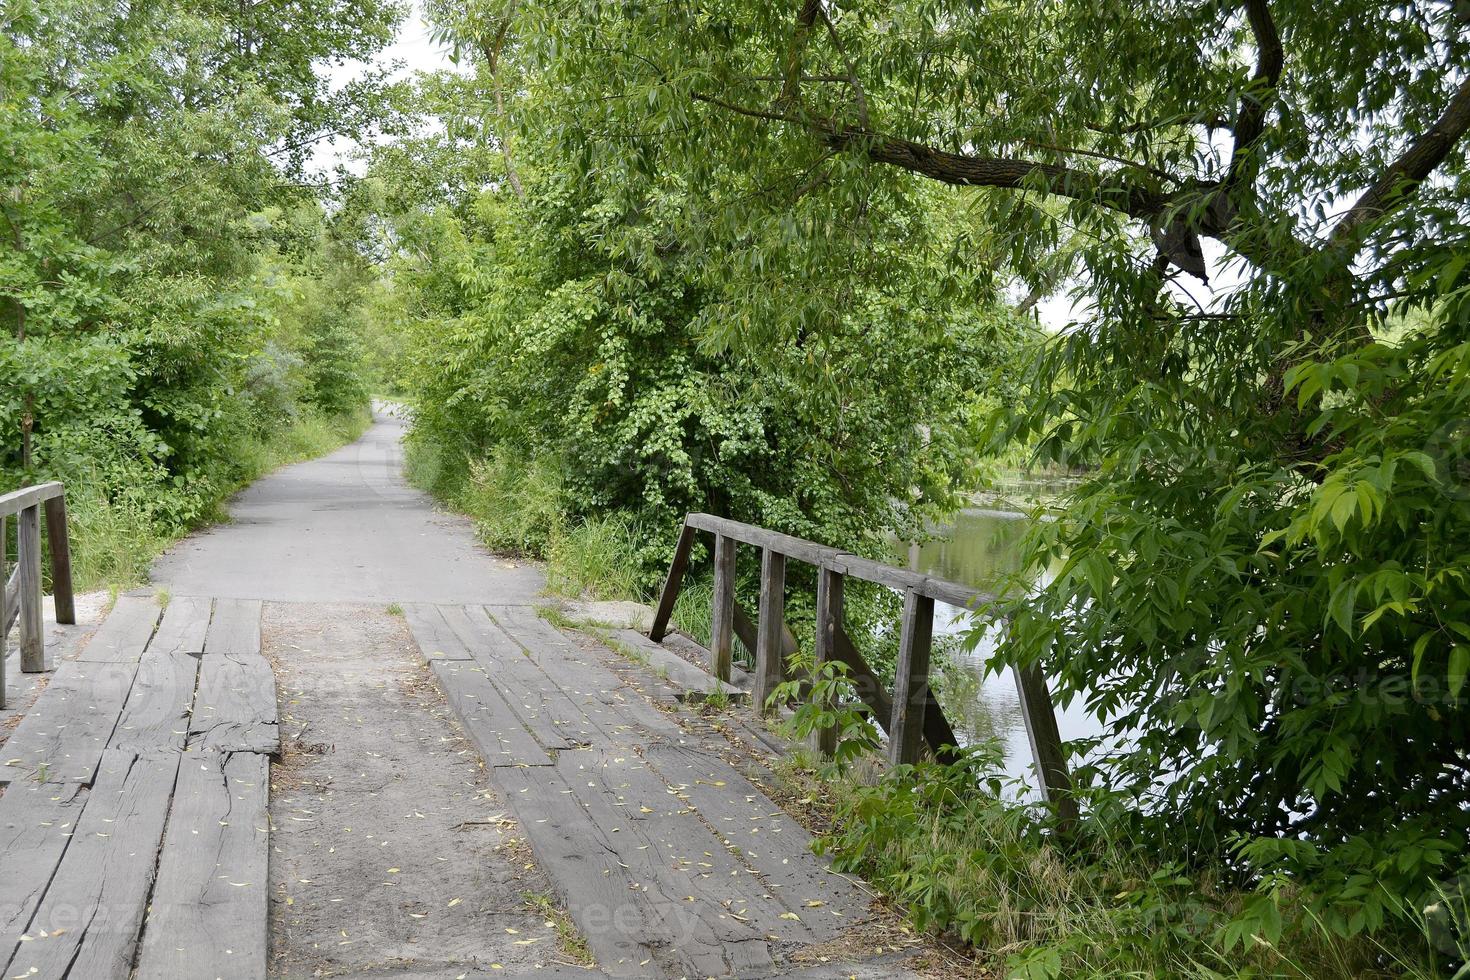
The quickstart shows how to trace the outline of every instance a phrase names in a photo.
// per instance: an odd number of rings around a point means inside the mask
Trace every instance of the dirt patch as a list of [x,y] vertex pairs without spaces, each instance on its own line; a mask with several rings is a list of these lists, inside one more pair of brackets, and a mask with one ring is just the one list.
[[283,757],[272,768],[271,971],[274,976],[303,977],[437,971],[493,970],[520,976],[542,967],[571,965],[555,915],[546,914],[550,882],[527,856],[522,831],[484,780],[482,764],[416,653],[403,620],[376,606],[269,603],[265,608],[263,645],[277,672]]

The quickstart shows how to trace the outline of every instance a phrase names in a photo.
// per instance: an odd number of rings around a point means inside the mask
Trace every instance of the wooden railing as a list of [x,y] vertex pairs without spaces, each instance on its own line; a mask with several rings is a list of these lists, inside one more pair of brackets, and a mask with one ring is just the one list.
[[[784,621],[786,560],[795,559],[817,567],[815,665],[834,660],[845,662],[855,688],[889,736],[889,759],[897,764],[917,762],[924,742],[940,760],[947,760],[958,740],[930,690],[930,660],[935,601],[972,610],[995,598],[967,586],[858,556],[807,540],[707,514],[691,513],[686,517],[650,629],[650,639],[660,642],[666,634],[673,608],[687,569],[695,534],[700,530],[714,534],[711,670],[723,682],[730,679],[734,635],[755,653],[753,699],[763,712],[772,693],[785,676],[788,657],[797,650],[796,640]],[[843,582],[850,577],[882,585],[903,593],[904,604],[894,690],[891,695],[864,659],[843,627]],[[1076,815],[1070,781],[1051,698],[1043,675],[1034,666],[1015,670],[1022,714],[1032,750],[1041,793],[1066,821]],[[735,599],[735,562],[738,543],[761,548],[759,615],[754,622]],[[835,747],[836,730],[819,735],[819,746],[828,753]]]
[[[0,496],[0,582],[5,583],[0,590],[0,708],[5,704],[4,654],[10,628],[19,620],[21,669],[27,673],[46,670],[42,608],[42,552],[40,534],[41,514],[44,509],[51,560],[56,619],[58,623],[75,624],[75,616],[64,488],[58,481],[25,488]],[[7,576],[5,547],[7,522],[12,516],[17,518],[17,559],[15,568]]]

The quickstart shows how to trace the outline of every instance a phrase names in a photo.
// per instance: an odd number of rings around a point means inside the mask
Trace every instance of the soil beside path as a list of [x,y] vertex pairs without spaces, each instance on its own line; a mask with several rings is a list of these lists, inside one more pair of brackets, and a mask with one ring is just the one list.
[[417,655],[402,619],[372,605],[270,603],[265,606],[262,648],[275,667],[279,693],[282,753],[271,774],[271,970],[280,977],[401,975],[403,970],[455,977],[468,969],[523,976],[568,963],[559,952],[555,924],[528,906],[526,896],[550,893],[552,884],[529,862],[522,833],[485,781],[483,767]]

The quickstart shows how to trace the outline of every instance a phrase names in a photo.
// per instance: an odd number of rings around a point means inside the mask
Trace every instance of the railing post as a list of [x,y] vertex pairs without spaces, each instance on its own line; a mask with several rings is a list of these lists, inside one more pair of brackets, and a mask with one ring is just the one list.
[[40,505],[34,504],[20,511],[17,528],[17,563],[19,571],[19,612],[21,667],[24,672],[39,672],[45,670],[41,598]]
[[76,624],[66,505],[64,494],[47,499],[45,503],[45,515],[48,543],[51,556],[53,587],[56,621],[61,624]]
[[893,764],[912,764],[918,762],[930,689],[929,680],[934,608],[934,599],[908,590],[905,595],[899,654],[897,662],[891,724],[889,730],[889,757]]
[[766,547],[762,552],[755,672],[753,695],[758,712],[767,712],[767,702],[774,690],[783,681],[784,621],[785,555]]
[[1035,665],[1014,669],[1023,719],[1033,753],[1037,774],[1038,785],[1043,799],[1053,805],[1064,829],[1074,823],[1078,814],[1076,802],[1071,793],[1072,786],[1066,763],[1054,709],[1044,676]]
[[[816,604],[816,633],[814,651],[814,668],[819,672],[825,663],[839,659],[837,648],[837,635],[843,620],[843,578],[841,574],[824,567],[819,570]],[[829,757],[835,752],[838,734],[834,725],[818,732],[818,750]],[[836,704],[828,706],[835,709]]]
[[728,683],[730,679],[734,635],[733,631],[736,541],[722,534],[717,534],[715,543],[711,630],[711,646],[712,672],[719,681]]
[[649,638],[655,642],[660,642],[666,634],[668,625],[688,564],[695,533],[695,529],[686,523],[682,527],[671,563],[649,631]]

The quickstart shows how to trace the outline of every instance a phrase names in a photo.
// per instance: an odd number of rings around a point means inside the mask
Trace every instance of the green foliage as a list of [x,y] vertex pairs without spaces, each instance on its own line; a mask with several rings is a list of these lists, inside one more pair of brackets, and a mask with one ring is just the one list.
[[84,584],[114,575],[133,582],[160,541],[211,515],[222,497],[280,455],[276,447],[303,440],[319,446],[323,419],[354,415],[364,403],[351,308],[366,274],[363,262],[331,244],[326,213],[301,168],[304,150],[325,131],[356,132],[382,108],[370,84],[333,96],[313,68],[318,60],[366,54],[385,43],[400,12],[392,4],[298,3],[301,24],[264,18],[255,7],[165,3],[123,8],[66,1],[41,5],[23,0],[0,12],[0,282],[0,462],[0,485],[62,478],[76,503],[78,576]]
[[[510,406],[547,398],[565,418],[598,420],[575,434],[567,488],[594,509],[648,479],[637,446],[656,445],[673,464],[648,518],[707,494],[709,509],[840,544],[901,522],[875,496],[906,503],[926,462],[891,422],[927,423],[932,405],[904,397],[914,381],[889,365],[949,364],[953,328],[999,288],[1074,283],[1078,323],[1036,347],[1033,365],[992,400],[993,450],[1035,444],[1042,462],[1085,467],[1090,475],[1029,542],[1030,565],[1000,610],[1011,618],[999,660],[1044,666],[1064,699],[1079,699],[1121,739],[1078,774],[1130,806],[1137,827],[1129,839],[1165,865],[1220,867],[1270,902],[1289,883],[1332,933],[1356,934],[1411,917],[1470,867],[1470,704],[1470,580],[1465,478],[1470,202],[1470,95],[1461,68],[1470,58],[1462,5],[1446,2],[1120,2],[914,3],[529,5],[482,0],[438,12],[463,45],[504,35],[494,83],[513,93],[514,118],[492,118],[565,255],[593,241],[600,262],[540,280],[534,296],[504,308],[535,331],[512,347],[552,366],[543,385],[510,389]],[[620,341],[644,321],[722,358],[718,384],[702,380],[648,403],[654,419],[678,416],[719,451],[709,458],[654,425],[614,444],[621,405],[626,346],[606,346],[606,323]],[[752,401],[739,380],[748,371],[781,379],[774,403]],[[824,388],[827,359],[861,387]],[[797,435],[772,424],[768,403],[802,421]],[[538,342],[574,336],[579,359]],[[576,180],[545,182],[549,160]],[[1215,276],[1213,295],[1184,278]],[[697,464],[717,457],[719,481]]]
[[796,740],[806,740],[822,732],[835,731],[835,747],[828,762],[833,772],[840,775],[856,760],[877,750],[882,742],[868,707],[859,697],[850,676],[851,668],[842,661],[827,661],[815,668],[809,654],[791,657],[793,672],[806,676],[778,684],[767,700],[770,706],[792,702],[797,706],[786,724]]
[[1351,978],[1432,974],[1432,967],[1415,948],[1387,948],[1367,939],[1343,942],[1302,906],[1292,889],[1268,898],[1228,888],[1216,869],[1139,862],[1139,845],[1122,826],[1094,819],[1079,837],[1062,842],[1046,832],[1028,806],[1004,801],[1017,790],[1000,776],[1000,759],[993,748],[982,746],[967,751],[957,765],[898,766],[867,786],[845,777],[822,785],[821,793],[833,797],[832,829],[817,842],[839,870],[860,874],[900,902],[920,929],[949,932],[971,945],[983,969],[1021,978],[1107,976]]

